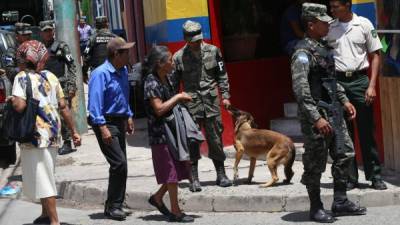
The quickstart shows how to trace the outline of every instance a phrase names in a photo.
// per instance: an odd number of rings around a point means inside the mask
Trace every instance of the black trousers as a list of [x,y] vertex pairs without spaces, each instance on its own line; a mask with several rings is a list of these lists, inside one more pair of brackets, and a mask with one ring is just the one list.
[[125,128],[125,123],[126,119],[120,118],[108,118],[106,124],[112,136],[112,144],[110,145],[105,144],[102,139],[101,132],[98,126],[93,126],[93,128],[101,150],[106,159],[110,165],[109,174],[109,180],[106,207],[113,208],[121,208],[125,198],[127,177],[127,160],[126,151]]

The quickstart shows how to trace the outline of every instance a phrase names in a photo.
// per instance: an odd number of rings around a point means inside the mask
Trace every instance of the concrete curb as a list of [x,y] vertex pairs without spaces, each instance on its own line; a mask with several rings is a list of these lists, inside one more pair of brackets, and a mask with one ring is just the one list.
[[[307,194],[291,194],[241,195],[208,195],[202,192],[198,193],[180,192],[180,204],[185,211],[196,212],[282,212],[305,211],[309,209],[309,202]],[[89,203],[99,205],[103,205],[106,198],[107,190],[81,183],[75,183],[64,181],[57,184],[58,191],[60,196],[65,199],[80,203]],[[400,188],[390,189],[392,190],[378,191],[372,190],[366,191],[354,190],[348,193],[349,199],[362,206],[371,207],[395,205],[400,205]],[[150,192],[140,192],[128,191],[126,194],[126,207],[139,210],[155,210],[147,201],[151,194]],[[329,209],[334,195],[326,193],[321,195],[325,208]],[[168,207],[168,200],[166,195],[165,203]]]

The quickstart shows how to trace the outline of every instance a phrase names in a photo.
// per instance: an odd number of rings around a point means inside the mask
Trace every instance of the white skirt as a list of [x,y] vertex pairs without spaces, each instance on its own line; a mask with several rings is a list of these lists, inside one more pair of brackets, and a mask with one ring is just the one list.
[[55,169],[57,152],[57,148],[52,147],[46,148],[38,148],[31,146],[24,145],[20,145],[21,153],[22,179],[23,191],[24,195],[34,200],[42,198],[52,197],[57,195],[57,192],[55,180]]

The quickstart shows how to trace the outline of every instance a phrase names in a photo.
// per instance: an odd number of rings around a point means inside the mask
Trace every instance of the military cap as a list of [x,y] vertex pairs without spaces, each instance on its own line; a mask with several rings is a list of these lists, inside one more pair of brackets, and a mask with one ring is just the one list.
[[48,29],[54,29],[54,21],[52,20],[47,20],[45,21],[41,21],[39,24],[41,31],[44,31]]
[[32,34],[32,32],[30,28],[30,24],[26,23],[22,23],[18,22],[19,23],[15,23],[15,32],[18,34],[24,35],[28,34]]
[[312,17],[324,22],[328,22],[332,21],[332,17],[330,17],[327,13],[327,8],[325,5],[312,3],[304,3],[302,6],[302,17]]
[[95,18],[95,23],[97,24],[101,24],[108,23],[108,20],[106,16],[99,16]]
[[183,24],[183,32],[185,40],[189,42],[195,42],[203,39],[202,28],[200,23],[194,21],[188,20]]

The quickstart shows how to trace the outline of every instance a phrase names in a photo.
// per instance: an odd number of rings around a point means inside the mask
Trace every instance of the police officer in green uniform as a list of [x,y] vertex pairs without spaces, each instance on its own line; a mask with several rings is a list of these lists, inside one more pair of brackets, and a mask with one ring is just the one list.
[[[327,37],[330,46],[334,48],[333,51],[336,63],[336,74],[340,83],[345,89],[351,103],[355,106],[358,113],[356,120],[357,126],[354,128],[352,123],[347,123],[351,134],[354,134],[354,129],[358,129],[358,135],[360,143],[362,158],[366,179],[372,181],[371,187],[378,190],[388,189],[386,185],[382,180],[381,173],[381,165],[378,156],[374,134],[374,121],[372,104],[376,97],[376,87],[380,61],[380,50],[382,47],[378,35],[371,22],[366,18],[357,15],[351,11],[351,0],[330,0],[331,12],[336,19],[331,23],[329,33]],[[348,189],[352,189],[358,186],[358,170],[356,161],[354,160],[348,183]],[[371,58],[371,79],[368,78],[367,71],[370,65],[368,58]]]
[[88,45],[85,49],[83,54],[84,64],[82,69],[83,71],[84,80],[87,80],[88,76],[87,71],[89,68],[93,70],[100,65],[104,63],[107,57],[107,47],[106,49],[107,43],[113,38],[118,36],[114,34],[109,30],[109,25],[107,17],[103,16],[98,16],[95,20],[96,32],[90,36]]
[[19,71],[17,64],[15,55],[16,51],[20,44],[31,39],[31,35],[32,33],[30,24],[17,22],[19,23],[15,23],[15,30],[17,45],[14,47],[9,47],[6,52],[4,57],[6,74],[12,84],[13,84],[14,78]]
[[[77,88],[76,81],[76,68],[68,46],[65,42],[56,40],[54,38],[54,21],[50,20],[45,21],[41,21],[39,25],[41,30],[40,34],[43,41],[48,50],[49,56],[44,69],[48,70],[57,76],[63,89],[65,97],[68,103],[69,108],[70,107],[72,98],[75,96]],[[62,155],[70,153],[77,150],[72,148],[72,141],[71,134],[67,128],[67,127],[63,119],[62,122],[62,135],[64,142],[63,146],[59,148],[58,153]]]
[[[329,32],[329,22],[333,19],[326,14],[327,9],[325,5],[305,3],[302,6],[302,18],[307,36],[296,45],[291,61],[291,68],[293,89],[299,108],[299,117],[305,141],[304,145],[305,151],[302,157],[304,169],[301,181],[307,188],[310,201],[310,219],[318,222],[327,223],[334,222],[334,218],[325,211],[320,196],[320,184],[321,174],[325,171],[328,152],[333,160],[332,171],[334,186],[334,198],[331,209],[334,216],[347,215],[362,215],[366,213],[366,208],[357,206],[347,198],[346,188],[349,166],[354,157],[354,150],[352,141],[348,133],[344,119],[339,117],[334,125],[331,115],[332,111],[321,107],[321,102],[332,103],[340,101],[353,120],[356,113],[355,109],[346,96],[343,88],[337,83],[334,75],[335,63],[330,50],[322,39]],[[330,78],[331,86],[327,86],[326,79]],[[338,105],[336,110],[342,111],[342,107]],[[339,144],[338,140],[342,142],[339,148]]]
[[[225,174],[224,161],[226,157],[223,149],[222,136],[223,128],[220,109],[220,99],[218,95],[218,87],[222,95],[222,102],[226,108],[230,105],[229,97],[230,99],[228,78],[220,50],[215,46],[203,42],[203,37],[200,23],[188,20],[183,25],[183,33],[186,41],[186,45],[174,54],[173,59],[176,66],[176,83],[178,86],[181,80],[183,84],[183,90],[189,94],[193,100],[187,103],[188,108],[197,123],[205,128],[206,137],[209,150],[208,158],[212,159],[217,173],[217,177],[216,184],[222,187],[227,187],[232,185],[232,183]],[[200,158],[200,151],[199,146],[194,143],[191,147],[192,174],[191,191],[201,191],[201,188],[198,176],[198,161]]]

